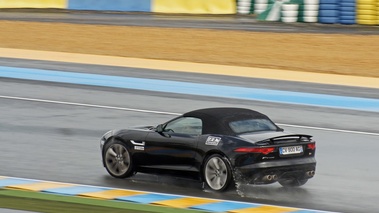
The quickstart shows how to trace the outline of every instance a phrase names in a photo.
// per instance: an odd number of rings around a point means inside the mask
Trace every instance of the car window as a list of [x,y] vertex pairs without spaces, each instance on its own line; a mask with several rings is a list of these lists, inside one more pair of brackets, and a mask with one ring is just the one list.
[[251,132],[266,131],[275,131],[278,129],[277,128],[273,123],[273,122],[267,119],[246,119],[248,120],[243,120],[233,121],[229,123],[229,125],[234,132],[238,134]]
[[167,124],[164,129],[164,132],[171,132],[183,134],[198,135],[202,134],[202,123],[201,119],[190,117],[183,117],[178,119],[177,119],[168,123]]

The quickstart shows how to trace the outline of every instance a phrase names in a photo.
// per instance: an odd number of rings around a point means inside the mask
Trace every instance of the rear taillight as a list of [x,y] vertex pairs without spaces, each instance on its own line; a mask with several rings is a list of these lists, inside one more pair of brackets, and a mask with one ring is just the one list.
[[314,143],[310,143],[312,144],[307,144],[307,148],[313,150],[315,150],[316,146],[316,144]]
[[241,147],[243,148],[238,148],[233,151],[237,152],[254,153],[261,153],[265,155],[266,155],[274,151],[276,149],[273,147],[260,148],[254,147],[256,148],[248,147]]

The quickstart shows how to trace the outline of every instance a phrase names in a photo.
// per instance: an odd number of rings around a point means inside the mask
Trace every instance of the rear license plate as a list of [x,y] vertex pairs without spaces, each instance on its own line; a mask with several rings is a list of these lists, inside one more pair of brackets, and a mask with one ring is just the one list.
[[285,155],[298,154],[303,153],[303,147],[301,146],[290,146],[288,147],[280,147],[279,149],[280,155]]

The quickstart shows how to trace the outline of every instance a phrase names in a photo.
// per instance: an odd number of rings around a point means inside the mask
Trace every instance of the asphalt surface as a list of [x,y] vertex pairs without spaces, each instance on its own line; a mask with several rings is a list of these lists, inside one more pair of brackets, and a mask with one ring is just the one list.
[[[200,182],[176,177],[138,174],[131,179],[119,180],[110,177],[102,166],[99,148],[99,137],[109,129],[148,124],[156,125],[170,119],[173,115],[145,113],[120,110],[17,100],[0,98],[0,109],[2,113],[0,127],[0,138],[3,142],[0,161],[0,175],[103,186],[107,186],[196,196],[235,200],[343,212],[375,212],[378,208],[377,204],[379,185],[379,172],[376,168],[376,153],[379,148],[378,135],[367,135],[310,129],[283,127],[290,131],[311,134],[317,141],[317,155],[318,163],[316,176],[303,187],[295,189],[285,189],[276,184],[265,186],[243,186],[223,194],[210,192],[203,189]],[[150,110],[180,113],[199,108],[217,106],[235,106],[252,108],[265,113],[278,123],[301,125],[350,130],[376,132],[379,124],[378,113],[301,106],[205,97],[107,88],[6,79],[0,79],[0,95],[41,99]],[[66,69],[72,71],[102,72],[103,67],[70,64]],[[167,72],[159,78],[181,78],[187,81],[195,80],[184,75]],[[213,76],[212,81],[220,82],[227,81],[231,84],[238,84],[240,79]],[[111,74],[138,75],[134,70],[114,68]],[[287,89],[287,82],[283,82],[281,90],[300,89],[304,85],[292,83]],[[344,90],[344,88],[333,87],[332,91]],[[139,75],[142,76],[150,71],[146,70]],[[2,60],[1,65],[10,65]],[[45,66],[53,66],[55,63],[49,63]],[[60,69],[60,64],[56,64],[56,69]],[[44,62],[38,62],[42,68]],[[13,61],[15,67],[19,62]]]
[[[330,129],[335,129],[379,133],[379,113],[284,104],[277,104],[253,101],[243,101],[235,99],[217,98],[97,87],[18,80],[0,78],[0,95],[100,105],[105,107],[92,107],[0,98],[1,121],[0,126],[0,138],[2,145],[0,156],[0,175],[103,186],[117,187],[168,193],[270,204],[342,212],[377,212],[379,208],[379,183],[377,166],[378,134],[370,135],[343,131],[337,132]],[[100,136],[109,129],[148,124],[159,124],[171,119],[173,115],[145,113],[106,108],[106,106],[141,109],[179,113],[199,108],[218,106],[232,106],[252,108],[267,114],[277,123],[327,128],[323,130],[290,127],[283,125],[285,129],[294,132],[311,134],[317,142],[317,158],[318,162],[316,176],[303,187],[292,189],[284,189],[278,184],[263,186],[241,186],[236,190],[232,190],[225,193],[214,193],[203,189],[200,182],[176,177],[138,174],[128,179],[120,180],[110,177],[102,166],[99,145]],[[379,91],[374,89],[320,85],[253,79],[247,79],[219,76],[199,75],[148,70],[33,61],[1,59],[0,66],[28,67],[78,72],[101,73],[105,74],[219,84],[309,92],[360,97],[378,98]],[[117,14],[105,14],[103,19],[98,15],[91,15],[103,22],[111,21],[107,19]],[[68,16],[73,15],[64,13],[58,15],[46,14],[45,21],[51,17]],[[134,15],[134,19],[141,17],[140,24],[152,15],[144,16]],[[7,13],[0,13],[0,19],[4,19]],[[21,16],[30,16],[28,12]],[[73,14],[77,17],[84,14]],[[173,23],[166,20],[166,24]]]

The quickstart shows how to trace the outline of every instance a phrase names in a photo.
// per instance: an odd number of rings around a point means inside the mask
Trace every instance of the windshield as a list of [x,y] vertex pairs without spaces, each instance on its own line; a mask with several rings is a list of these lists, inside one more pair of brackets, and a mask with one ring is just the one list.
[[229,123],[230,128],[236,133],[239,134],[251,132],[266,131],[276,131],[278,130],[275,124],[271,121],[267,119],[261,118],[263,119],[251,119],[243,120],[233,121]]

